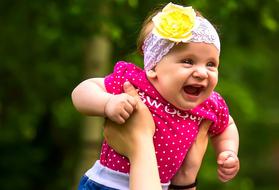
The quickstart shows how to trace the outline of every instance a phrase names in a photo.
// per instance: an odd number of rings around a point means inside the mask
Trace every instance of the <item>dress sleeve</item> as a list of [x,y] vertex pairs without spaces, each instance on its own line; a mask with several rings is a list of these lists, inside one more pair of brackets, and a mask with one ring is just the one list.
[[216,119],[213,123],[209,129],[209,133],[212,137],[221,133],[228,127],[229,117],[229,112],[228,107],[224,99],[216,92],[213,92],[211,100],[212,100],[214,105],[212,110],[215,114]]
[[105,86],[108,93],[115,94],[119,94],[123,93],[123,86],[124,82],[128,80],[126,76],[127,71],[129,66],[129,64],[123,61],[119,61],[121,62],[117,62],[112,73],[105,77]]

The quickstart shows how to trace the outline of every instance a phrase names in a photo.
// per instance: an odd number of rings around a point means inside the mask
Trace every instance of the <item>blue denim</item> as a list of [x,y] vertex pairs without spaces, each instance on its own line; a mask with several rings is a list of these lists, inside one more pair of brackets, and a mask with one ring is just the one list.
[[113,188],[107,187],[105,186],[95,182],[87,177],[87,176],[84,175],[81,179],[79,185],[78,190],[118,190]]

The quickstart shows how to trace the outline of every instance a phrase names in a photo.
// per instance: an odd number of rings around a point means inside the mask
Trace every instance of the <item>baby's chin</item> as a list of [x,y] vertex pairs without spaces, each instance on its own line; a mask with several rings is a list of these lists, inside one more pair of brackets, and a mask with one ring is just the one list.
[[186,110],[190,110],[195,108],[200,105],[207,100],[209,96],[205,95],[207,94],[203,94],[195,101],[186,101],[185,104],[180,105],[181,108],[179,109]]
[[181,105],[175,105],[174,103],[174,106],[180,110],[186,111],[184,110],[189,110],[193,109],[199,105],[199,103],[195,103],[191,102],[192,103],[188,103],[184,105],[179,104]]

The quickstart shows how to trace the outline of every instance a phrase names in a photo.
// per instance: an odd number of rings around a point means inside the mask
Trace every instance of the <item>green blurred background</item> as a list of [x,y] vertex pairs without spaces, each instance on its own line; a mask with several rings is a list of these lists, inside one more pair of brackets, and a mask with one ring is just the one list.
[[[22,190],[45,189],[50,190],[75,189],[82,174],[97,158],[102,136],[100,121],[96,122],[80,114],[73,108],[70,96],[73,89],[77,84],[88,77],[101,76],[111,71],[116,60],[133,61],[142,66],[141,58],[135,53],[137,36],[144,18],[155,6],[169,1],[141,0],[80,0],[62,1],[1,0],[0,5],[0,171],[0,190]],[[233,181],[223,184],[217,180],[215,158],[210,146],[199,175],[199,189],[224,190],[279,190],[279,168],[279,103],[278,98],[279,84],[279,0],[188,0],[172,2],[193,6],[218,27],[222,43],[221,62],[218,90],[225,98],[239,129],[240,137],[240,147],[239,156],[241,163],[241,169],[238,176]]]

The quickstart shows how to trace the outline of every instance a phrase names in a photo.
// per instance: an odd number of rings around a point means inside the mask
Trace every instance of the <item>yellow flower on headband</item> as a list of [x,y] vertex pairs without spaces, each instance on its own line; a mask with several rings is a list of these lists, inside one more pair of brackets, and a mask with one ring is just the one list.
[[176,42],[186,42],[190,39],[192,35],[192,31],[195,25],[195,22],[196,14],[194,10],[191,6],[189,7],[185,7],[171,3],[170,3],[163,8],[162,12],[160,12],[155,16],[152,18],[154,25],[153,34],[161,38],[167,39]]

